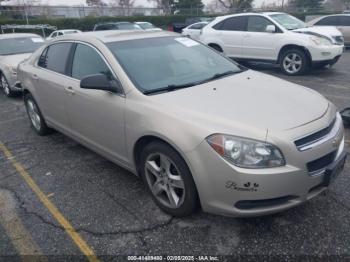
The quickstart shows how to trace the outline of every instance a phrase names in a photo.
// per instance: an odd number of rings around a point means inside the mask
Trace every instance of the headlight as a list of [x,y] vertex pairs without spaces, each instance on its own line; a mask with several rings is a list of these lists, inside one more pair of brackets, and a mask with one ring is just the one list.
[[281,166],[285,165],[285,161],[281,152],[277,147],[271,144],[265,142],[259,141],[238,137],[227,135],[215,134],[210,136],[206,139],[213,149],[221,156],[233,164],[239,167],[248,168],[268,168]]
[[319,45],[332,45],[332,42],[326,38],[314,36],[311,36],[310,39],[314,44]]

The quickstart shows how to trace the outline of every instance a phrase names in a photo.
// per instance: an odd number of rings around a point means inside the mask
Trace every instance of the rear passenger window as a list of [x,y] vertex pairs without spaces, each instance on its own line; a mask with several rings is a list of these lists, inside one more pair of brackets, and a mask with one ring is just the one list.
[[45,48],[45,49],[39,58],[38,65],[40,67],[46,68],[47,66],[47,56],[48,48]]
[[42,54],[39,60],[38,65],[44,68],[54,71],[58,73],[65,74],[66,72],[66,66],[68,58],[72,45],[71,43],[55,43],[57,44],[50,45]]
[[108,67],[102,57],[98,54],[96,50],[89,46],[82,44],[77,44],[74,56],[72,67],[72,77],[80,80],[85,77],[90,75],[99,74],[112,75]]
[[229,18],[214,26],[213,28],[218,30],[233,31],[246,31],[246,28],[247,20],[246,16],[242,16],[240,17],[233,17]]

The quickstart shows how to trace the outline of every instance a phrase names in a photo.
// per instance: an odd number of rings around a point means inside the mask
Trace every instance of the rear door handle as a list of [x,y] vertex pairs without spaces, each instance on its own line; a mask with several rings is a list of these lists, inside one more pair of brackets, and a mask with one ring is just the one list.
[[73,88],[71,87],[66,87],[65,90],[68,94],[73,95],[75,94],[75,92]]
[[32,78],[35,80],[39,80],[39,77],[35,74],[33,74]]

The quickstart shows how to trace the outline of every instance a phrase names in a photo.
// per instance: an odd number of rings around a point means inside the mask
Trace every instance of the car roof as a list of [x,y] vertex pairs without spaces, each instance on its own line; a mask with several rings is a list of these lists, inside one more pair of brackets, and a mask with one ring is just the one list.
[[138,39],[153,38],[161,37],[174,36],[183,37],[176,33],[165,31],[146,31],[142,30],[138,31],[134,30],[107,30],[105,31],[99,31],[85,32],[78,34],[71,34],[65,35],[56,40],[59,41],[65,40],[74,41],[85,41],[90,42],[96,40],[98,40],[104,43],[114,42],[121,41]]
[[125,21],[121,21],[115,22],[111,21],[113,22],[101,22],[96,24],[96,25],[100,25],[113,24],[120,24],[125,23],[123,24],[129,23],[127,24],[132,24],[132,22]]
[[0,34],[0,39],[9,39],[13,38],[30,37],[41,37],[40,35],[29,33],[7,33],[5,34]]
[[267,16],[277,14],[284,14],[286,13],[278,12],[249,12],[245,13],[237,13],[223,16],[219,16],[216,18],[224,18],[222,17],[227,18],[237,16],[241,16],[256,15]]

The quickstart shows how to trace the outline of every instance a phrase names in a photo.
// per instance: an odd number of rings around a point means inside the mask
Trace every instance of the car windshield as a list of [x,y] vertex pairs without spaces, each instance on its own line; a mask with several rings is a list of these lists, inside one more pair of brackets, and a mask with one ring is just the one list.
[[160,37],[154,38],[121,41],[108,43],[107,45],[137,88],[145,94],[167,91],[193,86],[229,75],[241,72],[243,69],[232,61],[226,58],[207,47],[193,40],[183,37]]
[[151,29],[156,28],[153,24],[149,23],[141,23],[137,24],[139,26],[143,29]]
[[44,43],[43,39],[39,37],[22,37],[20,38],[16,38],[4,39],[0,40],[0,55],[11,55],[25,53],[32,53]]
[[273,19],[285,28],[285,29],[290,30],[298,29],[307,27],[307,25],[302,21],[298,19],[297,18],[287,14],[274,14],[269,16]]
[[118,29],[121,30],[138,30],[141,28],[138,25],[130,23],[121,23],[117,24]]

